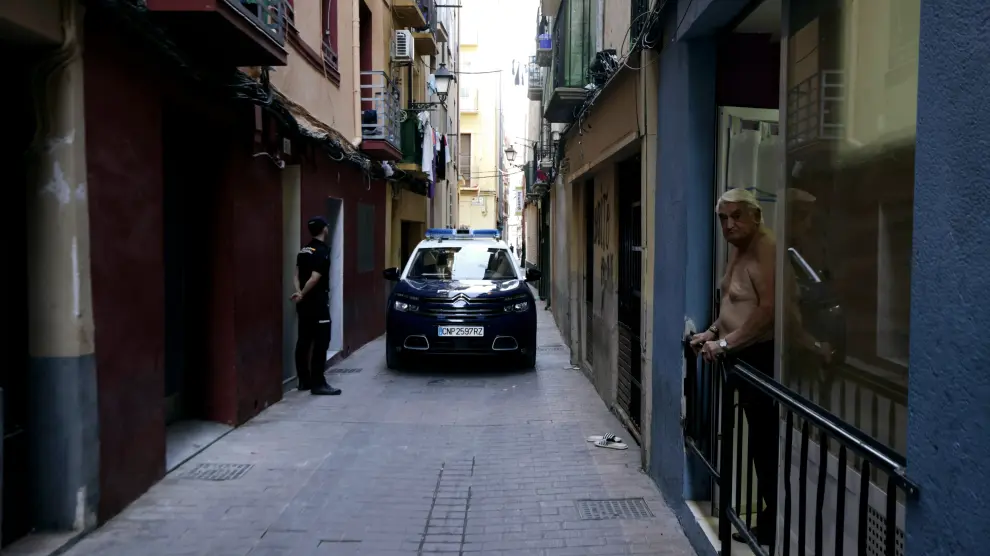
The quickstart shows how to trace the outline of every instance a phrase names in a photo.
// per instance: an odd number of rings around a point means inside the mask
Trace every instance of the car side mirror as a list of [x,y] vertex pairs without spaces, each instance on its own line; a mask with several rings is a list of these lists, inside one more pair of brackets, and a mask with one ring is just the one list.
[[383,272],[383,276],[386,280],[393,281],[397,281],[399,278],[399,269],[395,267],[391,267],[384,270]]
[[529,282],[540,280],[542,276],[542,272],[535,268],[527,268],[525,275],[526,281]]

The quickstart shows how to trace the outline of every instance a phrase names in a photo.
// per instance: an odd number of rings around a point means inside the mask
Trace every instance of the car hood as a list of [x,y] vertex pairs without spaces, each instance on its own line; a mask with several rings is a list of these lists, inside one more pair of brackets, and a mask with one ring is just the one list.
[[452,298],[460,294],[465,295],[470,298],[504,297],[524,292],[526,287],[526,283],[518,279],[504,280],[457,280],[453,281],[433,280],[416,280],[409,279],[400,281],[397,287],[396,292],[419,297]]

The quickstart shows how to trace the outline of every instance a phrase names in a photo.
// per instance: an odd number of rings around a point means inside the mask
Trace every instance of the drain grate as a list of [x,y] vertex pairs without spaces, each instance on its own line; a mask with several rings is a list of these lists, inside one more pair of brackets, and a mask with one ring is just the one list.
[[566,348],[564,345],[558,344],[554,345],[541,346],[537,348],[537,352],[558,351],[562,351]]
[[327,371],[327,373],[332,374],[351,374],[358,373],[362,372],[363,368],[332,368]]
[[189,471],[180,476],[179,478],[212,481],[225,481],[239,479],[254,465],[250,464],[233,464],[211,463],[204,463],[198,465]]
[[581,520],[589,520],[632,519],[645,519],[655,517],[643,498],[629,498],[627,499],[577,500],[577,507]]

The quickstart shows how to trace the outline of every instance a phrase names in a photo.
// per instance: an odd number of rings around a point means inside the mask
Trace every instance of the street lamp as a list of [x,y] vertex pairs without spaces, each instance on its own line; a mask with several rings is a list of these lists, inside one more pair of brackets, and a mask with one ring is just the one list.
[[505,151],[505,155],[508,162],[512,163],[516,156],[517,152],[511,144]]
[[452,73],[446,68],[445,64],[441,63],[434,76],[437,93],[441,103],[445,103],[449,90],[450,84],[454,77]]

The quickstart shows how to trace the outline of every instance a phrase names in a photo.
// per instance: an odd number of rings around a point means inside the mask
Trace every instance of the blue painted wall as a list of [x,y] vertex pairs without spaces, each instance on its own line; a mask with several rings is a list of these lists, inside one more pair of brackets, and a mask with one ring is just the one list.
[[907,511],[906,546],[908,556],[987,554],[987,538],[990,533],[990,299],[990,219],[990,101],[990,43],[987,38],[990,7],[985,0],[923,0],[922,5],[912,281],[911,332],[907,450],[908,474],[921,485],[921,499]]

